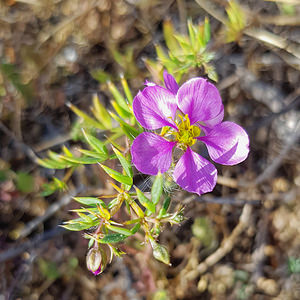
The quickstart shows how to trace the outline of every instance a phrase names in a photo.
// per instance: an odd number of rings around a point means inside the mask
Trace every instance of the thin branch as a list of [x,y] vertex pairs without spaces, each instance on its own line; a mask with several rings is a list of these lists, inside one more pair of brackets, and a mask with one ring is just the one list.
[[43,216],[40,216],[36,218],[27,224],[25,228],[20,232],[19,238],[23,238],[29,235],[33,230],[50,217],[54,214],[60,209],[70,203],[70,202],[74,196],[83,191],[83,186],[81,185],[76,189],[63,196],[59,201],[51,205],[47,210]]
[[71,232],[70,231],[63,229],[59,227],[55,227],[54,229],[48,231],[41,234],[29,241],[21,244],[15,245],[4,251],[0,253],[0,263],[4,262],[17,256],[28,250],[41,245],[41,243],[46,242],[46,241],[51,239],[56,236],[67,233]]
[[234,229],[230,236],[224,239],[220,247],[216,251],[206,258],[203,262],[198,265],[196,269],[189,272],[186,276],[186,280],[193,280],[198,276],[204,274],[207,270],[218,262],[226,255],[231,251],[235,244],[239,236],[245,229],[248,225],[251,217],[252,211],[252,205],[246,204],[243,208],[242,214],[240,216],[238,225]]
[[[291,136],[287,143],[280,153],[272,162],[263,172],[263,173],[258,176],[255,181],[254,185],[258,185],[269,179],[275,172],[280,166],[283,160],[298,140],[300,136],[300,132],[299,128],[300,123],[298,123],[295,128],[294,132]],[[246,186],[252,187],[253,183],[251,185],[251,183]]]
[[13,140],[17,147],[21,148],[29,159],[36,164],[38,158],[34,151],[27,145],[24,143],[19,141],[17,137],[15,136],[13,132],[11,132],[1,121],[0,123],[0,130],[3,132]]

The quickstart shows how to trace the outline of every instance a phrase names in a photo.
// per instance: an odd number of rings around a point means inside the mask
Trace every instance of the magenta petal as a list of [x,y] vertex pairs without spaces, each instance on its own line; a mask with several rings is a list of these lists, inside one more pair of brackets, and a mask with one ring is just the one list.
[[156,85],[146,87],[143,91],[138,93],[133,102],[133,111],[139,123],[146,129],[153,130],[161,128],[165,126],[170,126],[177,129],[177,127],[173,120],[174,120],[176,113],[177,108],[176,97],[171,92],[164,88]]
[[218,163],[225,165],[234,165],[239,163],[243,161],[247,158],[249,151],[249,139],[247,134],[244,129],[235,123],[226,121],[213,127],[206,136],[198,138],[206,144],[211,159]]
[[176,183],[184,189],[190,192],[199,194],[200,195],[212,191],[216,184],[217,176],[217,170],[210,162],[191,150],[192,149],[188,148],[184,154],[180,159],[177,164],[174,170],[173,177]]
[[132,161],[136,168],[141,172],[145,174],[153,175],[157,175],[159,171],[162,173],[166,172],[170,168],[172,161],[172,150],[176,143],[177,142],[170,142],[159,136],[153,133],[148,132],[144,132],[139,135],[133,142],[131,149]]
[[174,77],[166,71],[165,70],[163,74],[164,80],[164,81],[166,88],[174,94],[176,95],[177,91],[178,91],[179,87]]
[[205,79],[201,78],[195,78],[188,81],[181,86],[178,91],[177,95],[178,107],[184,114],[188,114],[191,124],[193,124],[200,121],[204,123],[205,126],[210,127],[220,123],[223,119],[224,115],[224,109],[220,95],[216,87]]

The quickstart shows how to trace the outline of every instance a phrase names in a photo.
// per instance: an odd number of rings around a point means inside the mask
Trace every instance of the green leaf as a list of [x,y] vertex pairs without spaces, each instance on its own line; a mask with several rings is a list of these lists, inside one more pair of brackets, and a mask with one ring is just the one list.
[[137,194],[138,199],[141,204],[150,211],[150,212],[155,213],[155,207],[154,203],[151,202],[143,193],[143,192],[136,187],[135,187]]
[[178,50],[178,43],[176,39],[174,37],[175,32],[174,27],[171,21],[170,20],[166,20],[163,24],[163,31],[164,39],[168,48],[169,49],[173,52],[177,50]]
[[88,134],[83,130],[83,133],[87,143],[90,145],[93,150],[102,155],[108,157],[108,151],[104,143],[97,138],[93,136]]
[[75,106],[70,103],[68,103],[69,108],[77,115],[84,120],[85,123],[90,126],[103,130],[105,130],[105,128],[102,124],[95,120],[79,109]]
[[63,153],[67,156],[70,157],[74,156],[73,155],[69,149],[65,146],[63,146],[62,149]]
[[33,96],[33,91],[30,85],[28,84],[24,84],[22,83],[20,75],[16,68],[16,66],[12,64],[3,63],[1,64],[0,65],[0,69],[2,73],[12,84],[20,94],[24,97],[27,102],[30,102]]
[[130,230],[126,228],[119,227],[111,225],[108,225],[105,227],[112,231],[128,236],[131,236],[132,234],[131,230]]
[[17,189],[23,193],[29,193],[33,191],[34,189],[34,180],[33,176],[24,172],[18,172],[17,174],[16,183]]
[[126,239],[129,236],[122,234],[118,233],[114,233],[112,234],[106,234],[103,238],[98,241],[101,243],[115,243],[120,242]]
[[132,115],[132,114],[126,111],[123,107],[119,105],[116,101],[113,100],[112,99],[111,104],[116,112],[119,116],[125,119],[129,119]]
[[101,83],[104,83],[111,79],[111,78],[110,74],[100,69],[96,69],[91,71],[91,76],[95,79]]
[[41,258],[38,261],[39,270],[44,277],[51,281],[53,281],[61,276],[58,267],[55,262],[47,261]]
[[59,226],[62,227],[68,230],[73,231],[80,231],[85,230],[91,227],[99,224],[101,222],[99,221],[98,220],[98,224],[93,224],[93,225],[85,223],[72,223],[61,225]]
[[161,173],[160,173],[156,176],[151,189],[151,199],[155,206],[159,201],[162,193],[163,187],[163,177]]
[[133,180],[131,177],[124,175],[104,165],[100,164],[100,165],[107,174],[111,177],[119,182],[124,184],[132,186]]
[[84,149],[78,149],[80,152],[86,156],[87,156],[91,157],[96,158],[102,161],[106,160],[108,155],[98,153],[98,152],[88,150]]
[[63,191],[67,190],[67,186],[65,182],[62,181],[55,177],[54,176],[52,182],[48,183],[42,185],[43,191],[41,192],[41,196],[45,197],[50,195],[57,191],[58,190],[63,190]]
[[84,213],[78,212],[77,211],[78,216],[82,218],[86,223],[91,223],[93,220],[90,216]]
[[204,41],[205,45],[210,41],[211,35],[210,23],[208,18],[206,17],[205,16],[204,29]]
[[131,229],[131,233],[134,234],[140,229],[141,225],[139,222],[138,224],[137,224]]
[[116,205],[117,205],[120,200],[117,198],[112,199],[109,203],[108,202],[107,208],[110,209]]
[[114,98],[120,107],[122,107],[125,111],[131,115],[131,113],[128,104],[124,98],[113,83],[110,81],[107,82],[108,87]]
[[104,207],[106,207],[106,205],[104,201],[98,198],[94,197],[73,197],[74,200],[82,204],[89,206],[94,206],[98,204],[99,204]]
[[79,164],[93,164],[102,162],[106,159],[101,158],[83,157],[67,157],[61,156],[62,159],[68,162]]
[[93,105],[91,109],[93,114],[98,121],[103,124],[106,129],[111,129],[112,125],[111,118],[105,107],[100,102],[98,97],[97,94],[94,94],[92,101],[93,101]]
[[194,48],[196,41],[195,31],[192,23],[192,22],[191,18],[190,20],[189,18],[187,23],[188,25],[188,30],[191,44]]
[[68,168],[74,166],[74,164],[73,163],[65,162],[59,162],[48,159],[37,159],[37,163],[42,166],[46,168],[53,169],[63,169]]
[[165,52],[161,47],[162,46],[157,45],[155,46],[157,55],[159,60],[163,63],[167,62],[169,60],[168,57]]
[[133,177],[133,173],[132,168],[130,162],[126,159],[124,155],[114,147],[112,147],[123,168],[125,172],[128,176],[132,178]]
[[110,114],[118,123],[119,121],[120,126],[125,134],[128,136],[131,141],[133,141],[139,134],[143,132],[143,130],[140,126],[139,129],[140,130],[138,130],[132,126],[128,124],[116,115],[114,113],[110,112]]
[[289,257],[288,260],[288,269],[291,274],[296,273],[300,273],[300,259],[298,258],[293,257]]
[[128,101],[129,101],[129,102],[131,105],[133,101],[133,97],[128,85],[127,80],[123,77],[125,76],[121,75],[121,82],[123,89]]
[[168,208],[169,208],[171,199],[170,196],[167,196],[164,200],[163,205],[159,212],[158,217],[158,218],[162,218],[163,217],[167,214]]

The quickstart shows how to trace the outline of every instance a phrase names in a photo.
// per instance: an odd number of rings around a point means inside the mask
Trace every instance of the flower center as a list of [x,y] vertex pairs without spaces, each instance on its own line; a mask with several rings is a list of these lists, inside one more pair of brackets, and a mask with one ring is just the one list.
[[199,127],[194,125],[190,125],[190,121],[187,114],[184,118],[180,115],[179,116],[182,122],[179,124],[177,124],[178,128],[178,131],[173,133],[175,136],[176,141],[181,144],[184,148],[191,146],[195,144],[196,140],[195,138],[199,136],[201,132],[200,128]]

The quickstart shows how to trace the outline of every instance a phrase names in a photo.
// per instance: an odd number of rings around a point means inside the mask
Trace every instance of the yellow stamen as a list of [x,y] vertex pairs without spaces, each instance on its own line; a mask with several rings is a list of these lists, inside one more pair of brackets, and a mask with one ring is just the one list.
[[187,114],[186,114],[183,119],[183,116],[179,115],[181,122],[180,124],[177,124],[178,128],[178,132],[174,133],[176,141],[181,144],[182,147],[186,149],[189,146],[191,146],[195,144],[196,140],[195,138],[199,136],[201,132],[201,131],[199,127],[194,125],[190,125],[190,121]]

